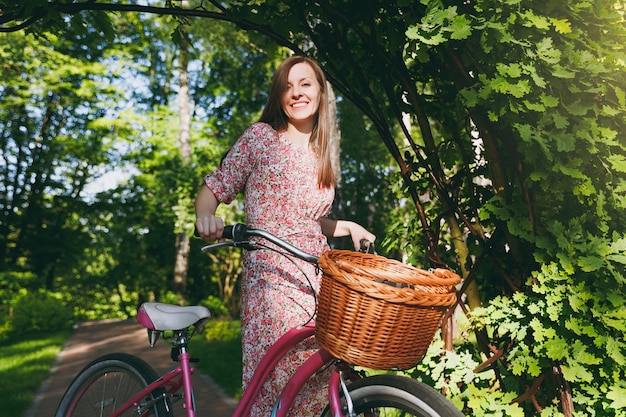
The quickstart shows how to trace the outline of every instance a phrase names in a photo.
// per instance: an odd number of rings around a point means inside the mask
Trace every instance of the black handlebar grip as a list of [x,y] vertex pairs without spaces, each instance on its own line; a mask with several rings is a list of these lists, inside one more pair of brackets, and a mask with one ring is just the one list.
[[[234,226],[232,226],[228,225],[230,226],[225,226],[223,231],[222,236],[223,237],[227,239],[233,239],[233,232]],[[197,227],[194,227],[194,236],[196,237],[200,237],[198,232]]]
[[373,254],[375,253],[375,249],[374,242],[372,242],[366,239],[361,239],[360,242],[360,252],[366,253]]
[[226,226],[225,226],[223,230],[222,237],[228,239],[233,239],[233,232],[234,226],[230,225]]
[[[238,241],[242,241],[245,237],[244,233],[248,230],[245,224],[235,224],[233,225],[228,225],[224,227],[222,234],[222,238],[227,239]],[[197,228],[194,227],[194,236],[200,237]]]

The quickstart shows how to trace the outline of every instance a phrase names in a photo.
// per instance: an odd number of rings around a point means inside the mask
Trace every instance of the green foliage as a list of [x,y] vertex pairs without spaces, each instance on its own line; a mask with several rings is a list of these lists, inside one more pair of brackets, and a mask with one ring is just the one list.
[[123,287],[113,289],[103,287],[96,285],[92,286],[88,284],[80,283],[77,288],[67,289],[65,293],[66,298],[71,301],[73,309],[74,322],[108,319],[124,319],[132,317],[136,314],[138,294],[135,292],[126,292]]
[[55,294],[48,292],[41,292],[43,293],[28,294],[20,298],[15,302],[11,324],[13,333],[22,335],[25,334],[43,332],[52,332],[71,329],[73,322],[73,315],[71,309],[61,297],[60,294]]
[[[574,400],[577,409],[588,415],[622,415],[625,405],[616,400],[616,394],[623,391],[623,383],[626,366],[626,345],[624,341],[624,294],[619,291],[606,292],[606,284],[601,276],[583,274],[584,280],[577,280],[575,274],[566,272],[555,263],[542,266],[533,278],[534,284],[530,293],[518,293],[511,297],[501,297],[493,300],[488,307],[473,311],[476,326],[489,330],[491,339],[499,342],[505,353],[505,360],[511,365],[507,371],[518,378],[526,378],[528,385],[552,366],[559,366],[565,379],[576,393]],[[605,396],[606,392],[612,392],[611,398]],[[515,340],[514,345],[509,345],[509,340]]]
[[[135,313],[139,298],[178,301],[167,298],[176,251],[175,232],[191,232],[192,201],[203,175],[214,167],[240,131],[255,118],[264,99],[255,92],[266,89],[272,69],[264,60],[275,47],[262,52],[245,34],[233,32],[226,24],[220,32],[212,25],[210,35],[230,39],[219,43],[233,47],[208,51],[199,39],[193,57],[198,66],[192,77],[196,82],[192,87],[199,110],[192,131],[195,150],[191,164],[183,164],[177,154],[175,111],[172,107],[172,64],[176,51],[169,39],[169,31],[174,25],[169,20],[131,14],[111,17],[119,43],[103,38],[98,25],[90,25],[98,17],[87,14],[71,21],[85,26],[78,32],[69,26],[37,38],[20,33],[0,34],[3,69],[0,74],[2,104],[0,108],[0,142],[7,166],[0,169],[2,182],[14,191],[2,193],[0,227],[0,293],[6,301],[19,289],[62,291],[72,303],[77,321],[116,317],[124,318]],[[189,296],[192,303],[220,290],[217,282],[204,278],[206,261],[195,245],[191,257]],[[218,120],[213,113],[214,106],[228,94],[232,94]],[[257,64],[243,67],[238,64],[249,55],[253,49]],[[234,62],[243,72],[229,73]],[[120,183],[105,181],[110,177],[122,177]],[[207,30],[200,24],[193,36]],[[230,80],[232,91],[223,81]]]
[[[489,2],[476,2],[474,7],[479,13],[458,18],[459,8],[442,6],[439,2],[424,2],[430,10],[408,33],[411,57],[424,63],[437,59],[440,44],[460,48],[455,54],[473,74],[473,80],[458,95],[476,125],[490,169],[490,180],[496,195],[480,202],[473,210],[490,236],[503,228],[518,239],[506,239],[508,259],[495,264],[506,268],[514,296],[490,298],[486,307],[472,312],[497,348],[505,350],[504,367],[493,365],[505,386],[518,397],[537,380],[542,388],[530,394],[544,409],[541,415],[551,415],[549,404],[559,401],[559,372],[572,387],[574,408],[583,415],[622,415],[622,405],[599,394],[605,392],[620,393],[624,369],[624,347],[623,303],[625,298],[623,244],[626,233],[623,221],[625,180],[624,169],[624,87],[626,83],[622,46],[615,40],[624,35],[623,5],[612,2],[578,2],[557,7],[555,2],[532,3],[509,1],[492,8]],[[467,405],[482,416],[489,402],[468,401]],[[497,239],[490,239],[490,257],[497,258]],[[503,161],[522,170],[498,170]],[[458,32],[469,42],[458,43]],[[488,263],[474,273],[487,272]],[[520,186],[510,186],[515,177]],[[604,32],[596,30],[600,27],[613,29]],[[538,412],[527,406],[525,413]]]
[[514,392],[509,392],[505,389],[501,390],[493,390],[492,386],[496,380],[496,373],[491,369],[476,371],[480,365],[480,359],[475,357],[470,350],[445,351],[439,333],[429,348],[423,360],[412,371],[407,371],[409,375],[424,382],[445,393],[447,397],[461,409],[471,410],[471,415],[492,416],[524,416],[524,410],[520,405],[512,402],[518,395]]
[[[333,214],[340,218],[350,219],[359,223],[381,238],[385,236],[388,223],[403,196],[390,187],[390,178],[395,171],[393,163],[371,122],[358,109],[352,102],[345,100],[337,100],[339,129],[341,133],[340,152],[341,166],[341,182],[336,193]],[[334,248],[353,249],[353,244],[350,238],[345,238],[342,242],[336,239],[331,242]],[[377,253],[386,254],[386,245],[377,244]]]
[[227,316],[229,313],[228,309],[221,298],[211,295],[207,296],[200,304],[208,308],[211,313],[211,317],[216,318]]
[[206,324],[204,332],[204,339],[210,342],[215,341],[225,342],[241,338],[241,323],[237,320],[217,319],[219,320],[211,320]]

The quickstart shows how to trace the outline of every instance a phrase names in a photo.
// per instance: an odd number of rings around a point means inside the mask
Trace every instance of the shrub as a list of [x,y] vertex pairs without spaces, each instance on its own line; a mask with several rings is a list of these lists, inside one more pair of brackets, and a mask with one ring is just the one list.
[[51,332],[70,329],[73,323],[73,316],[72,311],[59,296],[51,293],[38,293],[36,294],[28,294],[17,300],[14,306],[11,322],[12,331],[21,333],[26,332]]
[[228,308],[227,308],[222,299],[221,299],[212,295],[201,301],[201,305],[207,307],[211,313],[212,317],[216,318],[229,316]]
[[241,323],[237,320],[212,320],[205,325],[204,336],[207,341],[229,341],[240,337],[241,333]]
[[2,342],[10,338],[11,323],[10,316],[5,314],[0,314],[0,342]]

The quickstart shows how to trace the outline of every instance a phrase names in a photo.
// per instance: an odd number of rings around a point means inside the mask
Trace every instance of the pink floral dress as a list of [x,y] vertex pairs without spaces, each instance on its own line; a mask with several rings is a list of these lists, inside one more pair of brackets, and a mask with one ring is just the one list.
[[[319,189],[318,184],[317,158],[313,152],[296,148],[266,123],[255,123],[247,129],[228,153],[219,169],[205,177],[206,184],[221,202],[230,203],[240,191],[244,192],[246,221],[249,226],[266,230],[309,253],[318,255],[328,249],[327,241],[321,230],[320,219],[329,212],[334,196],[334,189]],[[263,354],[288,329],[305,323],[316,312],[312,289],[318,292],[320,279],[313,265],[297,260],[295,264],[283,256],[267,250],[245,252],[242,282],[242,309],[243,389],[245,390]],[[251,416],[259,417],[269,416],[277,397],[297,366],[313,353],[316,346],[314,340],[309,340],[290,353],[277,367],[263,387],[259,399],[252,408]],[[292,416],[307,416],[320,415],[327,403],[326,378],[320,376],[311,379],[303,388],[294,405]]]

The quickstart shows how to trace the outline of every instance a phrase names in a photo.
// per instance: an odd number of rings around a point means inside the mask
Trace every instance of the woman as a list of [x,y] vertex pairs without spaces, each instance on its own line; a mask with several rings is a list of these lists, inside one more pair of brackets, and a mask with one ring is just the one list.
[[[308,57],[294,56],[283,61],[274,75],[267,103],[259,121],[248,128],[227,154],[218,169],[204,178],[205,185],[196,198],[196,227],[199,234],[206,242],[221,238],[224,226],[222,218],[214,216],[219,203],[230,203],[240,191],[244,192],[246,222],[250,227],[261,228],[288,241],[307,252],[319,255],[328,249],[327,237],[351,236],[357,250],[362,239],[374,242],[375,236],[353,221],[327,219],[334,196],[335,180],[331,164],[329,140],[330,134],[325,76],[317,63]],[[243,385],[244,391],[259,361],[267,349],[287,330],[308,321],[315,311],[313,291],[319,291],[320,278],[314,266],[298,261],[296,265],[271,250],[245,252],[242,285],[242,311]],[[280,364],[263,387],[260,397],[251,412],[251,416],[269,416],[276,398],[291,374],[315,349],[314,341],[306,341]],[[321,377],[304,386],[302,397],[296,400],[294,416],[319,415],[327,403],[327,392]]]

